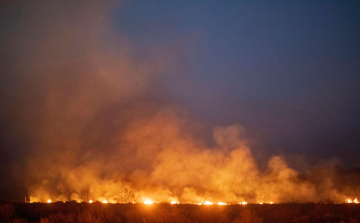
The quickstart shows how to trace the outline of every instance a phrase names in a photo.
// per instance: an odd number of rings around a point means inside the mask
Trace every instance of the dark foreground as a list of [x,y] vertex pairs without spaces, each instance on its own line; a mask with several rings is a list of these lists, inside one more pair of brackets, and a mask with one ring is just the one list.
[[91,204],[85,203],[57,203],[45,204],[35,203],[31,204],[27,203],[4,203],[0,205],[0,222],[24,223],[29,222],[51,223],[78,222],[82,223],[129,222],[140,222],[144,223],[161,222],[204,222],[208,223],[217,222],[247,223],[270,222],[340,222],[346,222],[355,223],[360,222],[360,204],[265,204],[261,205],[257,204],[219,206],[215,205],[205,206],[180,204],[182,205],[158,204],[147,205],[143,204],[109,204],[95,203]]

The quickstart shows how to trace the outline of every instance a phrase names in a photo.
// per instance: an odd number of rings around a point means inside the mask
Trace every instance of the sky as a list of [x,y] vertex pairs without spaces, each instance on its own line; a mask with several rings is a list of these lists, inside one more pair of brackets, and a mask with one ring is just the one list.
[[117,27],[142,48],[158,44],[179,44],[177,50],[180,55],[182,64],[176,64],[174,68],[166,71],[182,77],[174,80],[173,75],[160,81],[166,86],[166,90],[174,99],[184,105],[189,112],[211,129],[211,126],[238,123],[247,127],[254,136],[258,134],[263,147],[272,152],[283,151],[289,154],[300,154],[317,159],[335,157],[340,158],[344,164],[359,166],[359,128],[360,40],[360,17],[358,13],[360,5],[352,1],[297,1],[285,2],[277,1],[270,3],[265,1],[128,1],[115,14]]
[[[120,152],[121,167],[115,165],[109,169],[119,168],[132,176],[139,170],[147,170],[155,165],[149,154],[162,154],[160,141],[186,141],[200,150],[216,150],[223,141],[218,138],[221,134],[237,135],[251,150],[253,159],[260,172],[268,168],[268,160],[275,156],[285,156],[289,166],[298,171],[307,171],[309,167],[321,164],[340,165],[347,169],[360,168],[360,13],[360,4],[356,1],[188,1],[184,0],[174,1],[66,1],[3,1],[0,5],[0,178],[4,183],[0,187],[2,198],[30,196],[35,187],[64,179],[57,165],[64,165],[71,169],[95,161],[100,155],[102,163]],[[135,156],[143,145],[142,140],[152,142],[151,149],[140,158]],[[60,173],[59,177],[52,180],[44,169]],[[170,130],[171,137],[163,139],[159,135],[167,135]]]

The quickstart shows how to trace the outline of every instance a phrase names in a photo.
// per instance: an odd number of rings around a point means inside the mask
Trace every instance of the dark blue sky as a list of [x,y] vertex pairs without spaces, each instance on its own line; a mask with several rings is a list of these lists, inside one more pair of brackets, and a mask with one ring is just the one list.
[[267,1],[176,1],[126,1],[115,13],[118,29],[131,39],[140,47],[146,48],[154,45],[177,44],[176,52],[182,58],[165,71],[169,73],[162,81],[172,96],[211,129],[211,126],[238,123],[247,127],[250,135],[260,142],[257,149],[268,153],[281,152],[291,154],[302,154],[315,160],[337,157],[345,162],[359,167],[360,131],[360,4],[355,1]]

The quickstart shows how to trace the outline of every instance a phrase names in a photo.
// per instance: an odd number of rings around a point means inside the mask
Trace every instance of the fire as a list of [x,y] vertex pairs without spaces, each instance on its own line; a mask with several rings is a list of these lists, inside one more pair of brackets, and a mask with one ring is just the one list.
[[274,204],[275,203],[271,201],[270,204]]
[[144,204],[154,204],[152,203],[154,202],[149,199],[148,199],[144,201]]
[[226,203],[222,202],[218,202],[218,205],[226,205]]
[[91,200],[89,200],[89,203],[93,203],[93,201]]
[[106,200],[104,200],[103,203],[108,203],[108,201]]
[[205,201],[204,205],[213,205],[213,203],[208,201]]
[[354,200],[352,200],[349,198],[348,200],[347,198],[347,203],[354,203],[358,204],[359,203],[356,197]]
[[177,201],[171,201],[171,204],[179,204],[179,202]]
[[248,203],[246,201],[242,201],[244,202],[241,202],[238,204],[245,205]]
[[47,202],[47,203],[51,203],[52,202],[49,198]]

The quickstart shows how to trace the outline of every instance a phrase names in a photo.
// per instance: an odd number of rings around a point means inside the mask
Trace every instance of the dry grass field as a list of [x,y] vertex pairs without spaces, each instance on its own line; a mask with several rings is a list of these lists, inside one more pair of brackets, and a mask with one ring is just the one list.
[[94,204],[69,202],[66,203],[59,202],[50,204],[38,203],[4,203],[0,205],[0,222],[23,223],[29,222],[50,223],[68,223],[72,222],[87,223],[111,223],[115,222],[144,223],[167,222],[178,223],[182,222],[195,223],[216,223],[227,222],[236,223],[299,222],[322,222],[327,223],[344,222],[355,223],[360,222],[360,205],[354,204],[274,204],[268,204],[228,205],[224,206],[212,205],[198,205],[182,204],[178,205],[164,204],[154,204],[150,205],[140,204],[112,204],[92,203]]

